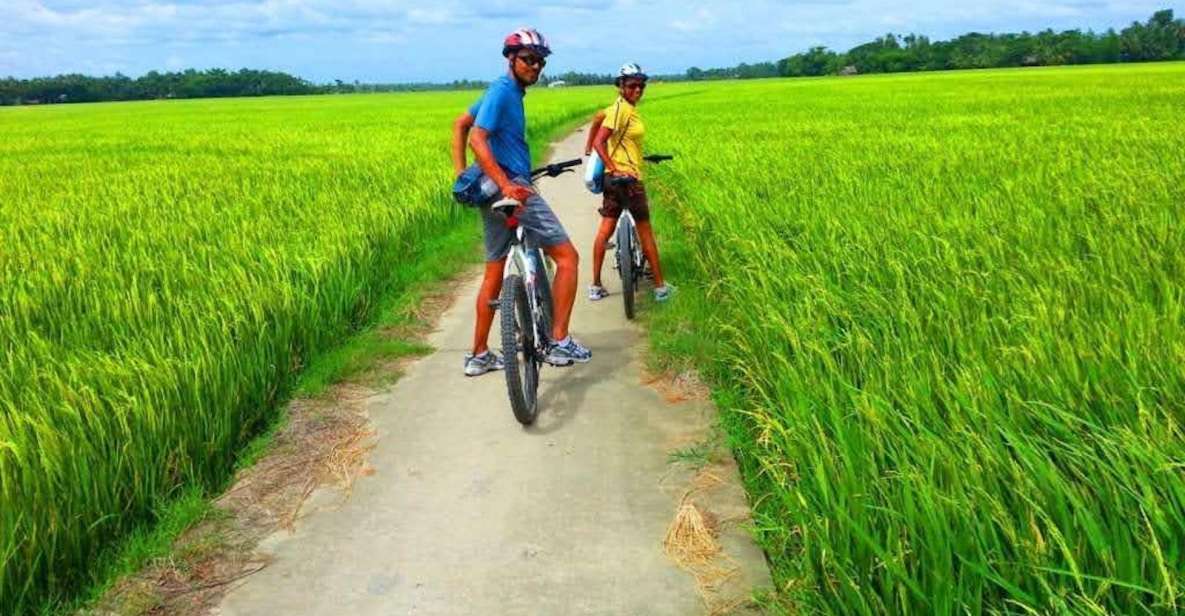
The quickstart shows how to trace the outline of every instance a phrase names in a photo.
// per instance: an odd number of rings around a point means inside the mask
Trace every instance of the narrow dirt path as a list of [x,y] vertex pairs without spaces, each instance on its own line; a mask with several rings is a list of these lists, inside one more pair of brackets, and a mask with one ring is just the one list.
[[[265,614],[678,614],[727,613],[755,587],[770,584],[764,558],[742,528],[747,508],[733,465],[726,463],[697,471],[669,462],[669,452],[704,440],[714,411],[704,400],[672,402],[644,382],[641,330],[624,319],[619,295],[591,304],[585,295],[597,202],[574,173],[541,182],[541,188],[581,251],[581,293],[574,314],[573,333],[595,351],[592,363],[565,369],[545,368],[540,393],[543,412],[536,427],[523,430],[511,415],[501,372],[467,380],[462,373],[462,356],[470,342],[477,277],[464,285],[429,340],[439,351],[412,364],[390,391],[370,399],[366,407],[379,436],[369,461],[374,473],[357,481],[348,497],[329,491],[312,496],[293,532],[281,531],[260,545],[270,564],[230,592],[217,611],[226,616]],[[664,551],[664,540],[679,508],[690,499],[695,500],[724,550],[711,562],[681,569]],[[578,131],[553,148],[556,161],[580,155],[585,132]],[[615,274],[606,265],[606,284],[616,293]]]

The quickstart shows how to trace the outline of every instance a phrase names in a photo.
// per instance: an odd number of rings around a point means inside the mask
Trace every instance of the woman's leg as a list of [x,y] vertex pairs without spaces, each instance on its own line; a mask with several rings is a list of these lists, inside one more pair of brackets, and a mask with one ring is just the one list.
[[661,270],[656,242],[650,221],[636,222],[639,236],[642,246],[643,253],[651,266],[655,287],[661,287],[664,285],[664,281]]
[[593,284],[597,286],[602,286],[601,272],[606,251],[605,245],[615,228],[616,222],[613,218],[603,217],[600,225],[598,229],[593,248]]

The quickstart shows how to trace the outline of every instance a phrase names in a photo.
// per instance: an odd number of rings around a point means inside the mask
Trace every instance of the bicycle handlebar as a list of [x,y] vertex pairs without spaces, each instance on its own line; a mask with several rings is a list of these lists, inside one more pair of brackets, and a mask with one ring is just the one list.
[[[556,177],[561,174],[566,172],[570,172],[571,168],[582,164],[582,159],[570,159],[570,160],[554,163],[534,169],[530,173],[531,180],[546,174],[549,177]],[[675,159],[674,155],[664,154],[645,155],[643,159],[649,162],[658,163]]]
[[555,177],[566,172],[570,172],[570,168],[580,165],[583,161],[580,159],[569,160],[551,164],[535,169],[530,172],[531,179],[544,175],[551,177]]
[[[550,164],[530,171],[530,176],[532,181],[538,177],[546,175],[550,177],[555,177],[563,173],[571,172],[571,168],[582,164],[582,159],[573,159]],[[493,210],[499,212],[508,217],[511,216],[515,209],[521,205],[519,201],[506,197],[504,197],[490,205]]]

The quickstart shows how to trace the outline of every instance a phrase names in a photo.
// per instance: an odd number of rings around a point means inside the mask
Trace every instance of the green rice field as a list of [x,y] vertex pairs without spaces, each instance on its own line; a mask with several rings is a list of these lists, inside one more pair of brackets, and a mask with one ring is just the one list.
[[[806,614],[1169,614],[1185,611],[1185,317],[1185,63],[653,85],[642,104],[649,150],[679,156],[647,176],[666,271],[681,292],[673,303],[648,311],[660,361],[697,366],[711,384],[752,498],[758,537],[770,558],[781,608]],[[91,581],[93,560],[178,491],[196,485],[212,494],[224,486],[242,446],[273,416],[302,368],[374,317],[378,297],[399,292],[404,268],[445,253],[442,242],[477,245],[477,224],[448,198],[450,122],[477,94],[471,92],[126,103],[0,109],[0,477],[0,613],[31,611],[69,597]],[[531,142],[538,157],[546,140],[612,99],[608,87],[532,91],[527,100]]]
[[847,79],[790,80],[712,85],[689,97],[644,104],[650,150],[678,153],[677,162],[655,170],[652,193],[669,278],[693,291],[656,317],[654,337],[660,351],[697,358],[714,383],[755,504],[759,532],[785,602],[794,614],[1170,614],[1185,611],[1185,127],[1185,64],[993,71]]
[[[239,449],[267,420],[303,365],[373,316],[376,299],[398,289],[401,270],[428,258],[458,226],[473,231],[461,241],[474,246],[479,233],[472,217],[450,201],[452,170],[447,147],[452,119],[478,96],[470,93],[127,103],[0,109],[0,375],[0,613],[12,614],[70,594],[83,584],[100,549],[149,516],[157,504],[187,485],[216,490],[228,477]],[[592,111],[592,103],[544,92],[531,96],[531,139],[540,153],[546,136]]]

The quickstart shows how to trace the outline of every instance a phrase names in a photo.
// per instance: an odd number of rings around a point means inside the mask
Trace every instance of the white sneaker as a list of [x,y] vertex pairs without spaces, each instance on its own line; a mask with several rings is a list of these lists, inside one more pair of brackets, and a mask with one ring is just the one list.
[[500,370],[504,370],[504,363],[503,359],[492,351],[487,350],[485,353],[476,356],[471,353],[465,354],[465,360],[464,371],[466,376],[472,377],[481,375],[491,371]]
[[591,361],[592,352],[569,336],[566,344],[553,343],[544,361],[554,366],[569,366],[575,363],[586,363]]
[[590,301],[598,301],[610,295],[610,294],[603,286],[597,285],[590,285],[589,290],[589,297]]

